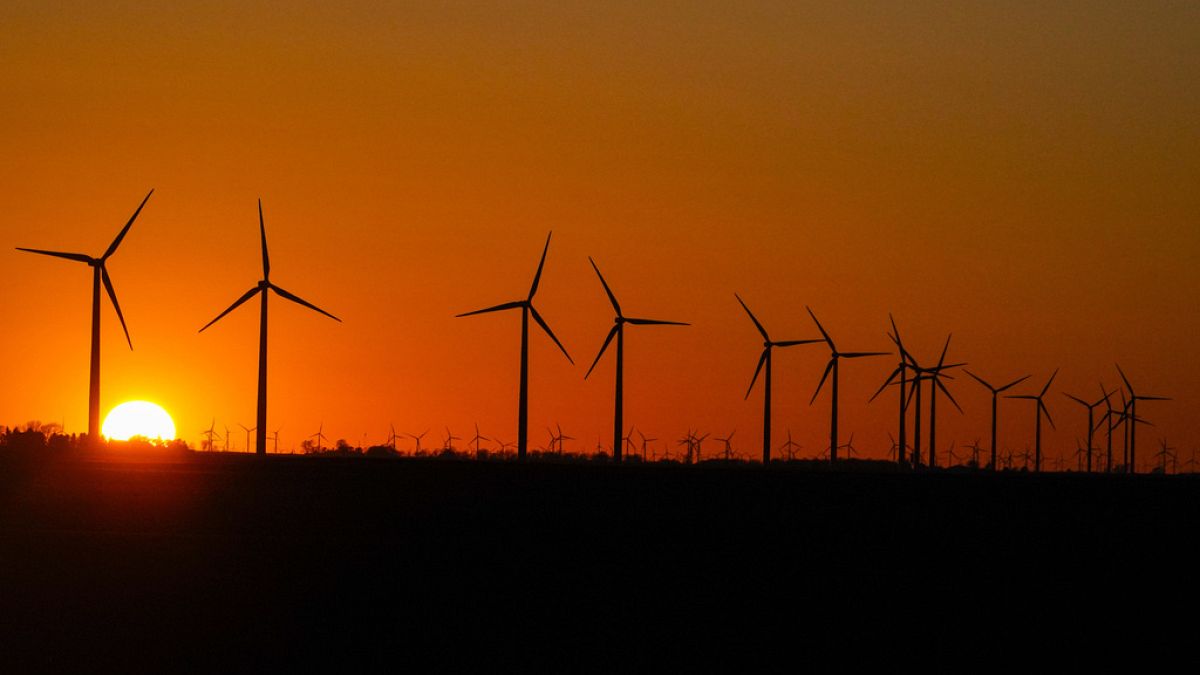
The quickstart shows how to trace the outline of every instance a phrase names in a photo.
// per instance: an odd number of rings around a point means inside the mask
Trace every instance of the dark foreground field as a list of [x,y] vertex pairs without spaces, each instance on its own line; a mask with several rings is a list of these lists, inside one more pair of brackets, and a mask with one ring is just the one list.
[[737,645],[749,652],[805,653],[833,636],[900,639],[915,649],[953,639],[975,639],[993,649],[1034,641],[1101,644],[1156,632],[1162,608],[1188,609],[1200,580],[1192,550],[1200,517],[1200,482],[1188,476],[1013,475],[775,470],[749,466],[687,467],[187,455],[174,458],[0,455],[0,663],[85,664],[92,669],[143,662],[160,668],[216,661],[245,665],[278,658],[373,659],[396,665],[418,652],[454,661],[483,643],[506,643],[529,657],[551,644],[588,666],[599,652],[623,652],[627,645],[691,645],[690,650]]

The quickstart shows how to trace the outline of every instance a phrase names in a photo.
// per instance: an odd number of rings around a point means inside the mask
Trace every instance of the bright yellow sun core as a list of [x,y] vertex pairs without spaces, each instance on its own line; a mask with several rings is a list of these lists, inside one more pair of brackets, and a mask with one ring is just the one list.
[[176,428],[169,414],[159,405],[146,401],[129,401],[116,406],[106,417],[102,426],[102,435],[111,440],[125,441],[135,436],[139,436],[154,440],[163,440],[167,441],[175,439]]

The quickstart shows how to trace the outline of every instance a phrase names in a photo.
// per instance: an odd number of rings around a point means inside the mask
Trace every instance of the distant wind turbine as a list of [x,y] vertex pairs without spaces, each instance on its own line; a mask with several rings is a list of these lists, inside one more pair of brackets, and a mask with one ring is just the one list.
[[462,317],[520,308],[522,312],[519,393],[518,410],[518,459],[523,461],[526,457],[528,444],[528,345],[529,321],[530,315],[573,365],[573,361],[565,348],[552,331],[533,305],[533,300],[538,288],[552,234],[552,231],[547,237],[541,257],[527,299],[509,302],[486,308],[456,315]]
[[615,336],[616,340],[616,360],[613,461],[620,462],[622,458],[623,403],[624,331],[626,324],[639,325],[666,325],[685,326],[689,324],[683,322],[625,317],[616,298],[593,259],[589,256],[589,261],[594,269],[615,312],[614,324],[608,333],[596,357],[585,375],[587,379]]
[[256,430],[256,454],[263,455],[266,451],[267,415],[267,346],[268,324],[268,289],[286,299],[340,322],[337,317],[274,284],[269,280],[270,266],[261,199],[258,202],[263,270],[263,278],[259,282],[219,315],[199,330],[202,332],[257,294],[261,294],[259,355]]
[[106,262],[114,254],[153,192],[152,188],[103,254],[99,258],[82,254],[18,247],[17,250],[60,258],[88,264],[93,270],[92,317],[88,420],[88,442],[95,445],[100,439],[100,288],[103,285],[118,317],[131,350],[132,345],[128,330],[106,267]]
[[837,462],[838,441],[838,397],[839,375],[839,362],[841,358],[857,358],[888,355],[886,352],[839,352],[834,342],[809,307],[805,307],[821,333],[830,350],[831,355],[830,359],[811,400],[810,405],[815,401],[831,371],[833,375],[831,387],[830,462]]
[[248,452],[250,448],[250,433],[255,430],[255,427],[247,427],[239,423],[239,427],[246,431],[247,444],[246,446]]
[[316,440],[317,444],[317,452],[319,455],[322,451],[322,441],[327,441],[328,439],[323,433],[323,421],[319,424],[319,429],[317,433],[313,434],[310,438]]
[[925,371],[930,377],[930,400],[929,411],[930,415],[929,438],[929,467],[937,467],[936,448],[936,406],[939,388],[946,395],[961,414],[962,409],[942,382],[945,370],[966,365],[961,363],[945,365],[945,359],[951,338],[948,334],[942,353],[936,366]]
[[999,387],[994,386],[982,378],[968,370],[964,369],[967,374],[989,390],[992,394],[991,419],[991,466],[993,471],[997,470],[997,433],[998,411],[998,400],[999,394],[1031,377],[1027,375],[1012,381]]
[[898,425],[899,441],[893,441],[896,451],[894,459],[898,464],[903,465],[907,461],[905,456],[907,445],[907,410],[909,401],[908,386],[908,371],[914,369],[915,363],[909,356],[904,346],[892,315],[889,312],[889,320],[891,324],[892,333],[887,336],[897,345],[900,359],[896,368],[888,377],[868,402],[874,401],[889,385],[898,382],[899,386],[899,420]]
[[1092,473],[1092,454],[1094,447],[1094,432],[1095,428],[1094,413],[1096,407],[1104,403],[1108,400],[1109,393],[1106,391],[1104,397],[1092,403],[1090,403],[1078,397],[1064,392],[1064,395],[1084,407],[1087,411],[1087,435],[1086,458],[1086,472]]
[[1035,472],[1041,472],[1041,431],[1042,427],[1041,422],[1043,413],[1053,429],[1055,426],[1043,399],[1057,374],[1058,369],[1056,369],[1038,395],[1010,395],[1006,398],[1031,400],[1036,401],[1035,413],[1036,417],[1034,468]]
[[781,341],[773,341],[764,327],[736,292],[735,297],[741,305],[763,338],[763,349],[750,384],[744,397],[748,398],[760,373],[764,371],[764,397],[762,463],[769,466],[771,451],[772,356],[774,347],[786,347],[823,342],[821,339],[812,339]]
[[1117,363],[1117,369],[1129,393],[1129,414],[1135,423],[1129,427],[1129,459],[1126,470],[1130,473],[1136,473],[1136,425],[1138,420],[1136,412],[1136,401],[1170,401],[1170,398],[1159,396],[1140,395],[1135,392],[1128,379]]

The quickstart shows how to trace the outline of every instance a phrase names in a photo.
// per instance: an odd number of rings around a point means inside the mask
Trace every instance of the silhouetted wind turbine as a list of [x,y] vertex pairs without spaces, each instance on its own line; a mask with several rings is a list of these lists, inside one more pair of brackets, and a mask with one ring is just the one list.
[[1093,441],[1095,424],[1094,419],[1094,409],[1108,400],[1108,393],[1101,399],[1093,403],[1089,403],[1073,395],[1064,392],[1064,395],[1086,408],[1088,416],[1087,429],[1086,470],[1088,473],[1092,472],[1092,461]]
[[724,458],[727,462],[731,459],[732,451],[731,440],[736,432],[736,428],[725,437],[717,437],[715,440],[721,441],[724,445]]
[[323,433],[323,420],[320,425],[317,433],[310,436],[311,439],[315,439],[317,442],[317,452],[319,455],[322,451],[322,440],[327,441],[328,439]]
[[887,352],[839,352],[835,344],[818,320],[812,310],[806,306],[806,309],[817,326],[829,348],[831,353],[830,359],[811,400],[810,405],[814,402],[828,376],[832,370],[833,377],[831,388],[830,461],[836,463],[838,447],[837,439],[838,423],[838,396],[839,374],[839,362],[841,358],[857,358],[887,355]]
[[999,394],[1022,382],[1030,377],[1030,375],[1024,376],[999,387],[995,387],[985,380],[968,370],[964,369],[966,373],[990,391],[992,395],[991,418],[991,465],[993,471],[997,470],[997,435],[998,413],[998,400]]
[[255,430],[255,427],[251,427],[247,428],[246,426],[239,423],[239,425],[242,429],[246,431],[247,444],[246,446],[248,452],[250,448],[250,432]]
[[774,347],[785,347],[823,342],[821,339],[814,339],[779,341],[772,341],[767,331],[739,295],[735,292],[735,297],[741,305],[763,338],[763,349],[751,382],[747,390],[744,398],[748,398],[759,375],[763,370],[765,364],[764,383],[764,395],[762,463],[769,466],[771,450],[772,356]]
[[1008,395],[1007,398],[1032,400],[1036,401],[1035,413],[1036,415],[1035,438],[1035,454],[1034,458],[1035,462],[1035,472],[1040,472],[1041,468],[1041,422],[1043,412],[1053,428],[1056,428],[1048,410],[1044,403],[1043,399],[1057,374],[1058,370],[1057,368],[1038,395]]
[[615,336],[617,341],[616,356],[613,462],[620,462],[622,458],[623,402],[624,329],[626,324],[639,325],[668,325],[685,326],[690,324],[682,322],[624,317],[619,303],[593,259],[589,256],[589,261],[594,269],[615,312],[614,324],[608,333],[596,357],[585,375],[587,379]]
[[214,452],[215,448],[213,444],[213,438],[215,434],[215,418],[214,418],[208,430],[202,432],[202,434],[207,436],[208,448],[208,452]]
[[1176,454],[1173,452],[1176,448],[1168,446],[1166,438],[1162,438],[1160,441],[1160,451],[1155,455],[1161,459],[1161,471],[1165,476],[1168,472],[1167,463],[1168,458],[1171,459],[1173,464],[1177,464]]
[[481,435],[479,429],[477,422],[475,425],[475,434],[471,441],[475,444],[475,451],[478,456],[480,448],[480,441],[485,440],[491,440]]
[[802,448],[801,444],[794,442],[789,429],[787,429],[786,440],[780,447],[781,450],[785,452],[789,461],[793,461],[794,451],[801,448]]
[[509,302],[486,308],[456,315],[460,317],[513,309],[521,309],[522,313],[519,392],[518,411],[518,460],[524,460],[527,452],[528,438],[527,420],[528,404],[528,339],[530,315],[551,339],[572,365],[572,358],[533,305],[533,300],[538,288],[545,261],[552,232],[547,237],[541,257],[527,299]]
[[420,444],[424,436],[428,433],[429,429],[418,435],[415,435],[410,433],[406,435],[415,440],[415,454],[420,454],[421,447]]
[[899,377],[899,422],[898,427],[899,441],[892,440],[896,450],[894,460],[899,464],[904,464],[907,445],[907,410],[909,399],[907,390],[908,382],[907,370],[914,367],[915,361],[911,360],[903,344],[891,313],[888,314],[892,329],[892,333],[888,336],[898,347],[900,359],[896,368],[869,400],[868,404],[872,401]]
[[261,199],[258,202],[263,270],[263,278],[259,282],[219,315],[198,331],[202,332],[257,294],[261,294],[258,383],[256,425],[256,454],[262,455],[266,453],[267,379],[268,289],[286,299],[340,322],[337,317],[274,284],[269,280],[270,266]]
[[1136,404],[1138,400],[1147,401],[1167,401],[1172,399],[1166,397],[1142,395],[1137,394],[1118,364],[1116,364],[1117,369],[1121,377],[1125,384],[1130,396],[1129,403],[1130,408],[1129,413],[1134,423],[1129,429],[1129,452],[1128,473],[1136,473],[1136,425],[1138,420],[1136,412]]
[[932,468],[937,466],[936,455],[936,411],[937,393],[939,389],[948,397],[961,414],[962,410],[941,380],[944,370],[961,366],[966,364],[945,364],[945,358],[952,335],[948,335],[942,352],[937,365],[925,372],[930,376],[931,385],[930,402],[929,410],[930,414],[929,439],[929,464]]
[[16,247],[21,251],[61,258],[88,264],[93,270],[92,317],[88,420],[88,442],[92,444],[97,443],[100,437],[100,291],[102,284],[110,299],[132,351],[132,343],[106,265],[107,260],[114,254],[147,201],[153,193],[152,188],[101,257],[94,257],[83,254]]

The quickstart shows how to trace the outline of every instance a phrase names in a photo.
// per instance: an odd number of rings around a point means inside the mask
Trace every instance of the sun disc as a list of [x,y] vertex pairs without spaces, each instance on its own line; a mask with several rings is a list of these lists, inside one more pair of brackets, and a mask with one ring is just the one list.
[[147,401],[129,401],[116,406],[106,417],[102,426],[102,435],[111,440],[126,441],[135,436],[139,436],[154,440],[175,440],[176,429],[171,417],[160,405]]

